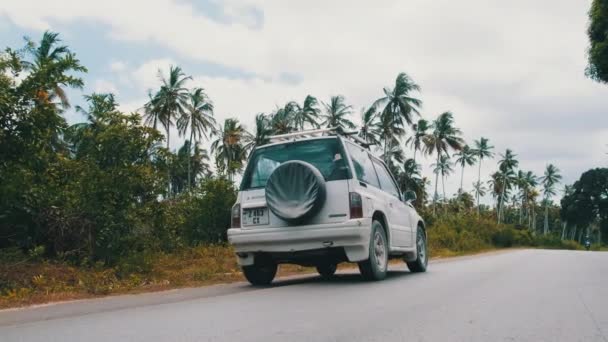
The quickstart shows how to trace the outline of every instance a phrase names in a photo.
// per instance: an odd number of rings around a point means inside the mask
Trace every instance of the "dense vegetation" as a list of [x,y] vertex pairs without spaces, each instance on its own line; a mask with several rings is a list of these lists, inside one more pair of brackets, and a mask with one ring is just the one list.
[[590,47],[588,53],[589,63],[586,71],[588,76],[599,82],[608,83],[608,0],[593,0],[589,13],[590,24],[587,31],[590,42]]
[[[257,114],[251,132],[233,117],[216,123],[213,103],[202,88],[187,88],[191,78],[175,65],[161,80],[161,87],[151,94],[139,113],[122,113],[113,94],[92,94],[84,96],[86,106],[73,108],[87,120],[70,126],[63,115],[72,108],[66,94],[66,88],[83,88],[82,74],[88,71],[56,33],[46,32],[39,42],[28,41],[22,49],[7,48],[0,58],[0,263],[5,281],[0,278],[0,291],[32,283],[32,278],[9,278],[17,270],[42,259],[86,268],[99,269],[121,279],[148,274],[154,264],[169,254],[188,255],[187,248],[223,243],[236,192],[233,178],[242,171],[248,154],[254,147],[266,144],[270,135],[318,127],[358,128],[360,137],[372,144],[393,171],[402,189],[413,189],[418,195],[417,207],[430,224],[431,250],[445,254],[477,251],[497,246],[548,246],[558,248],[578,248],[576,243],[562,241],[570,239],[581,241],[588,233],[600,239],[608,227],[606,169],[590,170],[572,187],[565,187],[561,208],[553,202],[561,176],[558,168],[549,163],[541,177],[520,168],[516,153],[508,149],[500,154],[496,171],[485,180],[481,172],[481,162],[490,162],[496,153],[488,138],[481,137],[467,145],[451,111],[446,111],[430,121],[421,117],[421,89],[406,73],[399,73],[392,87],[384,88],[381,96],[355,118],[352,108],[341,95],[332,96],[326,103],[308,94],[302,102],[291,101],[271,112]],[[434,182],[421,175],[419,159],[422,154],[434,158]],[[444,182],[456,170],[460,171],[460,189],[454,196],[445,192]],[[477,180],[468,192],[462,180],[467,168],[477,167]],[[176,151],[170,149],[171,129],[174,125],[186,142]],[[493,206],[483,205],[480,198],[492,194]],[[210,142],[210,151],[202,148],[202,142]],[[597,194],[588,201],[590,190]],[[72,282],[81,283],[76,275]]]

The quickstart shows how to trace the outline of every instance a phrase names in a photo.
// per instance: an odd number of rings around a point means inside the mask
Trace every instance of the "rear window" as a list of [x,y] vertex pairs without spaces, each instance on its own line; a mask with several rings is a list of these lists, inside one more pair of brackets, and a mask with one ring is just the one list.
[[336,137],[323,139],[302,141],[261,148],[254,151],[242,181],[241,188],[242,190],[265,187],[267,181],[273,171],[282,163],[293,160],[300,160],[311,164],[317,168],[322,174],[326,181],[341,180],[350,178],[347,165],[341,144]]

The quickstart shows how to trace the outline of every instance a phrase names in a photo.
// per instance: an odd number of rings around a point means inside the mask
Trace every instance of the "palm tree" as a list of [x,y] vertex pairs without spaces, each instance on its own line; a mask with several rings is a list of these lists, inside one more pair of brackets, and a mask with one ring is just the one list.
[[374,106],[372,106],[366,109],[362,107],[361,114],[361,119],[362,123],[359,134],[362,139],[370,144],[374,145],[379,144],[380,140],[381,130],[379,122],[379,114]]
[[244,147],[252,138],[248,132],[241,126],[237,119],[230,118],[225,120],[223,127],[220,125],[218,132],[218,138],[211,144],[211,153],[215,153],[216,165],[219,171],[225,173],[231,182],[235,174],[241,170],[246,156],[246,151]]
[[381,113],[381,120],[384,124],[383,138],[385,145],[385,152],[390,149],[390,144],[394,141],[393,137],[400,137],[401,133],[393,130],[400,128],[402,132],[405,125],[412,125],[414,115],[419,115],[419,109],[422,105],[422,101],[412,96],[411,93],[420,91],[420,87],[405,73],[400,73],[395,80],[395,84],[393,90],[387,87],[383,89],[384,96],[375,101],[373,106],[377,108],[382,108]]
[[[149,102],[144,105],[147,124],[153,122],[154,128],[159,121],[165,129],[166,133],[166,143],[167,151],[170,151],[170,129],[173,125],[175,119],[184,115],[187,104],[190,97],[188,89],[184,85],[191,77],[185,75],[180,67],[171,65],[168,79],[163,76],[160,69],[157,75],[161,81],[161,86],[157,93],[150,98]],[[168,194],[170,194],[171,180],[170,169],[168,169],[169,174],[168,179]]]
[[320,110],[318,107],[319,104],[317,99],[311,95],[307,95],[301,107],[296,104],[296,111],[293,119],[294,123],[296,129],[303,130],[307,123],[314,127],[318,127],[319,125],[317,121],[320,114]]
[[423,142],[423,138],[427,135],[427,132],[430,127],[429,122],[424,119],[419,119],[417,123],[413,125],[414,135],[407,139],[406,144],[412,146],[414,150],[414,155],[413,159],[416,160],[416,155],[418,150],[421,150]]
[[30,72],[31,77],[26,78],[20,86],[20,88],[33,92],[39,103],[44,105],[52,103],[55,98],[58,98],[60,106],[64,109],[71,107],[63,87],[82,89],[84,83],[82,79],[71,75],[69,73],[80,72],[87,72],[87,70],[69,49],[68,47],[60,44],[59,34],[45,30],[39,44],[29,40],[26,51],[32,58],[32,62],[26,61],[23,62],[24,67]]
[[459,191],[462,192],[463,190],[463,181],[464,169],[466,165],[472,166],[476,162],[476,158],[473,150],[468,145],[464,145],[462,149],[458,152],[453,155],[457,158],[455,162],[461,166],[461,179]]
[[325,109],[325,113],[321,116],[325,119],[321,124],[327,127],[343,129],[347,128],[352,129],[356,127],[348,118],[352,110],[352,106],[344,104],[345,98],[341,95],[336,96],[331,96],[329,103],[322,103]]
[[502,215],[504,204],[504,198],[506,193],[510,188],[511,184],[515,177],[514,169],[518,166],[519,162],[515,159],[516,155],[508,148],[501,157],[502,158],[499,162],[499,169],[501,177],[502,183],[502,190],[501,195],[499,199],[498,205],[498,215],[497,219],[500,224],[501,215]]
[[[487,189],[485,187],[481,182],[478,181],[473,183],[473,188],[474,193],[477,198],[485,196],[486,194]],[[479,206],[479,202],[477,205]],[[479,212],[479,207],[478,210]]]
[[391,148],[379,157],[385,161],[391,170],[395,170],[395,165],[400,165],[404,163],[406,158],[404,152],[399,145],[398,142],[391,144]]
[[[434,172],[437,175],[441,174],[442,179],[443,197],[444,201],[448,200],[445,193],[445,178],[453,172],[452,165],[449,156],[445,155],[441,155],[439,161],[431,166],[434,167]],[[437,194],[434,195],[437,196]]]
[[[479,160],[478,177],[478,183],[480,183],[481,166],[483,158],[491,158],[494,154],[492,150],[494,146],[489,145],[489,139],[482,137],[478,140],[474,141],[475,147],[473,150],[475,157]],[[479,205],[480,199],[478,195],[477,199],[478,213],[479,215]]]
[[538,184],[536,175],[532,171],[528,171],[524,173],[523,181],[524,189],[524,198],[526,210],[526,214],[528,218],[528,226],[530,230],[532,228],[531,221],[530,207],[529,203],[530,197],[529,195],[530,191],[535,191],[535,188]]
[[260,113],[255,116],[255,133],[253,136],[252,145],[247,147],[247,150],[249,150],[255,146],[260,146],[269,143],[269,137],[272,133],[271,124],[268,116],[263,113]]
[[70,126],[64,131],[64,138],[71,146],[71,152],[77,156],[84,139],[84,135],[87,130],[95,130],[108,113],[116,112],[118,104],[115,100],[113,94],[100,94],[94,93],[83,97],[88,104],[88,108],[84,108],[80,106],[76,106],[76,112],[83,114],[87,120],[86,122],[77,123]]
[[[449,150],[460,150],[464,144],[464,140],[460,137],[462,133],[458,128],[454,127],[454,121],[452,113],[448,112],[443,112],[439,117],[434,120],[431,126],[432,130],[433,130],[431,134],[427,134],[423,139],[426,153],[431,155],[436,152],[437,154],[437,160],[436,165],[440,165],[440,159],[443,154],[449,156]],[[437,193],[438,179],[439,174],[436,172],[434,203],[438,195]],[[435,214],[435,204],[433,210]]]
[[289,102],[283,107],[278,107],[275,111],[270,118],[270,125],[272,129],[274,134],[284,134],[289,133],[297,129],[295,126],[295,118],[297,114],[300,110],[298,104],[294,102]]
[[190,189],[191,181],[191,166],[190,157],[192,145],[197,146],[201,137],[208,139],[207,132],[214,133],[216,122],[213,116],[213,105],[202,88],[195,88],[189,95],[189,100],[185,107],[185,111],[179,118],[177,122],[178,131],[180,135],[185,135],[189,128],[190,130],[190,140],[191,144],[188,144],[188,185]]
[[562,177],[559,172],[561,171],[552,164],[548,164],[545,170],[543,177],[541,178],[541,182],[543,186],[544,203],[545,207],[544,229],[543,231],[545,235],[548,233],[549,226],[548,221],[548,207],[552,196],[555,196],[555,185],[558,184]]

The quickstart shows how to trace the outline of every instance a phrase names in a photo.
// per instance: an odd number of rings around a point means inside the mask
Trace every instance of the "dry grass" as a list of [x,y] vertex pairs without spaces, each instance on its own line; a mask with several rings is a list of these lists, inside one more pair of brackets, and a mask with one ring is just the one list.
[[[87,298],[113,294],[136,293],[162,290],[185,287],[191,287],[239,281],[244,281],[232,249],[228,246],[202,246],[170,254],[159,254],[147,260],[145,272],[127,272],[120,265],[114,268],[92,267],[75,267],[65,263],[49,261],[12,263],[0,262],[0,308],[16,307],[58,301]],[[310,272],[314,269],[292,265],[281,265],[279,272],[279,276]]]

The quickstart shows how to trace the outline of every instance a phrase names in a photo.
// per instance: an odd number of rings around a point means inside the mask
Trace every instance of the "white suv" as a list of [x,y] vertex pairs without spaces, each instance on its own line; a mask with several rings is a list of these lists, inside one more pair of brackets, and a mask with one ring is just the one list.
[[413,191],[401,192],[385,164],[371,154],[364,142],[350,133],[337,134],[335,130],[314,130],[282,135],[272,137],[270,144],[258,147],[251,154],[232,213],[231,227],[228,231],[228,241],[234,245],[239,263],[246,278],[252,285],[267,285],[275,278],[278,263],[291,263],[315,267],[322,276],[329,277],[334,275],[338,262],[357,262],[362,276],[370,280],[385,279],[389,258],[403,258],[412,272],[426,272],[428,257],[427,253],[425,225],[411,203],[417,197]]

